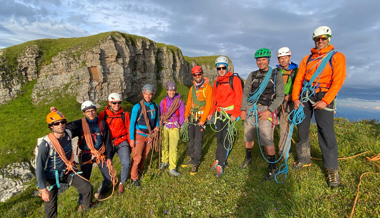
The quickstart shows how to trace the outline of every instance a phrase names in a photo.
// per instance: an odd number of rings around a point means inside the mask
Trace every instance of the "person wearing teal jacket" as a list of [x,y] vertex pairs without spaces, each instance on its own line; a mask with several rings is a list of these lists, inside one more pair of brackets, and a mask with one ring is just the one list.
[[[283,47],[279,49],[277,54],[278,62],[277,68],[281,73],[283,77],[285,86],[284,87],[285,96],[284,100],[279,109],[278,118],[279,116],[280,132],[280,139],[278,151],[279,156],[283,155],[282,157],[284,160],[286,153],[283,154],[287,139],[290,123],[288,120],[289,113],[295,108],[292,101],[292,95],[293,83],[298,71],[298,65],[290,61],[291,57],[291,50],[287,47]],[[291,144],[289,142],[289,147]]]

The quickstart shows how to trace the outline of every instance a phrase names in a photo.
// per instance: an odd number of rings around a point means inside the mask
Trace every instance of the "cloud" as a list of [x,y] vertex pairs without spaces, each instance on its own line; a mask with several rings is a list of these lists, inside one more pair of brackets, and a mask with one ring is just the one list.
[[[349,95],[366,98],[363,93],[380,88],[380,79],[376,73],[380,59],[379,55],[380,47],[380,14],[376,12],[380,5],[380,1],[370,0],[363,2],[353,0],[321,1],[304,1],[246,0],[234,1],[230,0],[210,1],[195,0],[191,1],[154,0],[111,0],[107,1],[97,0],[88,1],[56,0],[20,0],[16,1],[0,0],[1,5],[0,12],[0,32],[5,33],[0,35],[0,48],[39,38],[77,37],[115,30],[147,37],[155,41],[174,45],[180,48],[185,56],[226,55],[234,62],[235,71],[244,77],[257,68],[254,58],[254,53],[258,48],[266,47],[272,50],[271,67],[277,63],[275,55],[279,47],[288,46],[292,51],[292,61],[299,63],[303,57],[310,53],[310,48],[314,46],[311,36],[315,28],[322,25],[330,26],[333,32],[332,43],[337,51],[341,52],[346,56],[347,70],[347,77],[344,87],[355,88],[359,92],[341,91],[342,95]],[[371,95],[367,98],[375,98],[380,99],[380,95]]]

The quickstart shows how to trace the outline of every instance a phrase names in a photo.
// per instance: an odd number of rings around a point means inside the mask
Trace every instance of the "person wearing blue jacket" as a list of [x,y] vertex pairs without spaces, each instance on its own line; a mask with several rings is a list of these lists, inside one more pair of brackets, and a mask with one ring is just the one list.
[[[132,110],[130,122],[130,145],[132,148],[132,157],[131,178],[136,188],[140,186],[139,179],[139,175],[142,171],[152,144],[152,141],[149,136],[150,134],[149,129],[153,131],[159,131],[159,110],[157,104],[151,101],[153,97],[154,93],[154,89],[152,85],[146,83],[142,90],[143,96],[143,100],[139,103],[135,105]],[[145,115],[142,109],[142,105],[144,105],[146,112],[147,122],[145,119]],[[147,125],[148,122],[149,128]]]
[[[288,117],[290,113],[294,108],[292,99],[292,95],[293,83],[298,71],[298,65],[290,61],[291,59],[291,50],[287,47],[283,47],[278,50],[277,56],[278,60],[277,70],[281,72],[284,80],[284,88],[285,96],[284,100],[279,109],[278,118],[279,116],[280,134],[280,138],[278,151],[278,155],[281,156],[283,153],[282,159],[285,159],[285,152],[283,155],[287,139],[288,133],[290,126],[290,121],[288,121]],[[289,142],[289,147],[291,144]]]

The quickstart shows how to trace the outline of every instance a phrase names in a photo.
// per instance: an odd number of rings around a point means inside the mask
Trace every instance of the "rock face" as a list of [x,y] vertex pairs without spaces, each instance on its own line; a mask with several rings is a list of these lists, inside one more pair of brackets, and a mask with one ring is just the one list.
[[1,174],[0,177],[0,200],[1,202],[5,202],[7,200],[13,195],[24,190],[27,187],[23,184],[29,181],[33,178],[34,178],[34,174],[30,171],[29,163],[25,162],[22,163],[15,163],[6,167],[5,169],[0,169]]
[[[131,100],[141,95],[141,89],[147,83],[152,84],[156,89],[158,85],[163,85],[170,80],[192,86],[191,67],[197,65],[196,61],[187,62],[178,48],[154,42],[142,37],[137,37],[132,40],[117,32],[112,32],[96,46],[86,50],[79,55],[73,55],[79,48],[73,48],[60,52],[52,58],[48,65],[39,63],[41,52],[37,46],[28,46],[17,59],[17,68],[14,72],[6,66],[3,54],[4,50],[0,51],[0,104],[4,104],[17,96],[21,89],[21,85],[37,78],[37,82],[33,89],[32,96],[33,101],[37,103],[44,99],[52,98],[57,93],[63,94],[68,93],[76,95],[77,101],[81,103],[86,100],[91,100],[95,102],[106,100],[108,95],[113,92],[121,93],[124,99]],[[201,65],[207,77],[212,81],[216,79],[216,72],[212,62],[210,65]],[[232,63],[229,69],[233,69]]]

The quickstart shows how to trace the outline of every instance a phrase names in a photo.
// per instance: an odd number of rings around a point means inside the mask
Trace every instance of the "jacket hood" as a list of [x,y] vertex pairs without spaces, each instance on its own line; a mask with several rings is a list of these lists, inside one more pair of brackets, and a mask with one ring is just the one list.
[[224,76],[219,76],[217,77],[217,81],[221,82],[222,81],[227,80],[225,79],[229,80],[229,77],[233,75],[229,70]]
[[124,111],[122,107],[120,107],[120,109],[118,111],[114,112],[113,113],[110,106],[106,106],[105,109],[105,111],[109,116],[115,114],[113,115],[118,115],[123,113],[123,111]]
[[172,98],[170,98],[167,94],[165,98],[167,98],[167,100],[173,100],[177,98],[180,98],[180,94],[179,93],[175,93],[174,97]]
[[314,56],[315,54],[320,55],[322,55],[332,50],[334,50],[334,46],[330,44],[331,45],[327,45],[329,46],[325,48],[320,50],[316,48],[315,47],[311,49],[311,52]]
[[[209,79],[206,77],[203,78],[204,82],[202,86],[207,85],[205,84],[209,84]],[[193,79],[193,83],[195,86],[195,82]]]
[[[296,69],[298,66],[296,63],[292,62],[291,62],[288,67],[288,70]],[[276,67],[281,68],[283,69],[281,65],[276,65]]]

